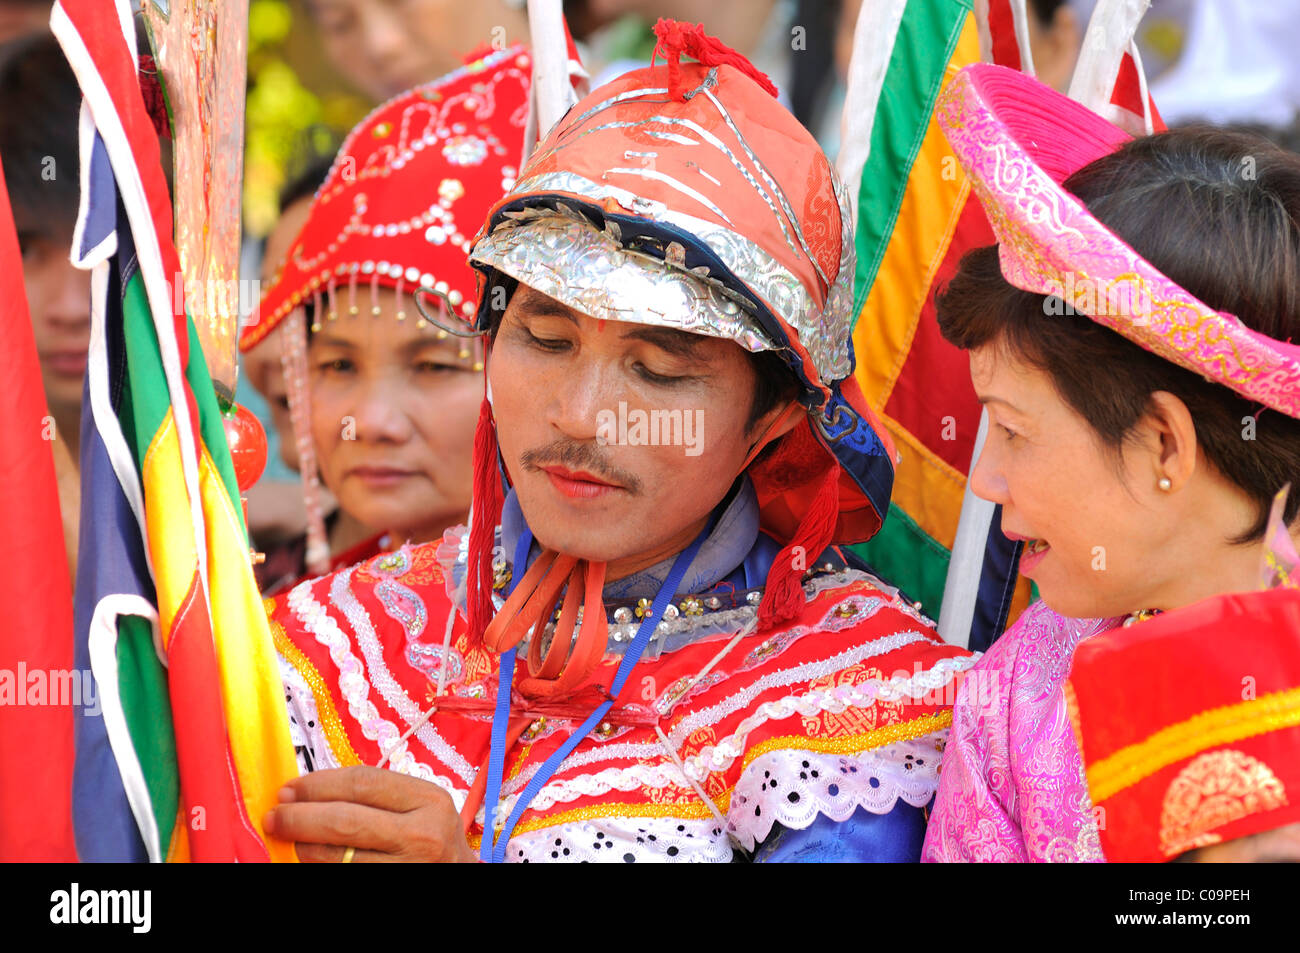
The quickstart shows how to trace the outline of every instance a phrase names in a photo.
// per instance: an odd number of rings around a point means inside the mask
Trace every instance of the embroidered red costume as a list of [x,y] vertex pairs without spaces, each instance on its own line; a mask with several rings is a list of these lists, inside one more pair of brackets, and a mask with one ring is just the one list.
[[[830,164],[801,126],[778,106],[744,61],[697,32],[669,24],[659,27],[669,65],[629,73],[578,103],[547,135],[511,190],[491,211],[470,257],[483,276],[473,330],[490,334],[515,287],[526,285],[584,316],[728,339],[751,351],[777,351],[799,387],[796,423],[739,475],[694,544],[656,566],[603,585],[605,565],[537,549],[496,444],[496,422],[486,401],[479,426],[472,530],[452,530],[441,543],[408,547],[308,584],[269,604],[304,768],[378,764],[441,785],[463,812],[471,846],[480,847],[489,815],[504,832],[481,852],[497,860],[917,859],[959,674],[974,662],[970,653],[941,641],[928,621],[890,587],[844,562],[835,544],[861,540],[878,530],[892,480],[892,452],[851,380],[851,286],[853,270],[852,216]],[[570,584],[555,618],[548,612],[562,592],[541,567],[554,567]],[[516,625],[521,659],[498,623]]]

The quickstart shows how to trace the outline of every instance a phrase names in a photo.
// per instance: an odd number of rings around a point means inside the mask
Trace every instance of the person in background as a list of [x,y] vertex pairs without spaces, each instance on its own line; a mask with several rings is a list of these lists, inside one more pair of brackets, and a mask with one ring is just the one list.
[[[302,578],[305,573],[306,511],[301,482],[263,479],[247,493],[247,512],[254,548],[266,558],[254,567],[260,590],[268,596]],[[284,328],[280,325],[242,356],[243,370],[250,385],[265,399],[281,463],[296,473],[299,469],[298,449],[293,430],[281,357]],[[315,191],[323,184],[333,162],[333,155],[313,160],[287,184],[280,197],[281,215],[264,244],[259,278],[264,287],[270,287],[276,270],[309,217]],[[365,526],[339,509],[334,499],[322,492],[322,507],[329,512],[324,522],[331,553],[342,557],[373,535]]]
[[7,43],[30,35],[48,32],[52,0],[0,0],[0,43]]
[[1061,93],[1067,92],[1081,48],[1083,32],[1079,15],[1068,0],[1027,0],[1028,26],[1031,54],[1037,79]]
[[[463,317],[475,306],[475,279],[465,259],[469,243],[486,209],[514,182],[526,118],[530,62],[522,47],[512,47],[407,93],[373,112],[349,134],[295,236],[277,263],[261,300],[260,319],[242,332],[241,349],[254,353],[272,334],[279,337],[290,373],[282,379],[306,502],[308,524],[302,575],[315,575],[404,543],[435,539],[466,516],[469,507],[472,439],[480,395],[481,347],[427,322],[421,309]],[[251,372],[275,398],[275,364],[259,356]],[[327,528],[318,479],[337,501],[342,516]],[[339,527],[364,526],[362,542],[340,553]],[[444,120],[468,97],[475,106],[473,122]],[[480,77],[472,94],[461,89],[472,75]]]
[[302,0],[319,34],[324,54],[350,84],[379,104],[417,85],[434,80],[461,65],[465,53],[487,45],[496,50],[528,39],[525,0],[480,0],[468,3],[461,0]]
[[[1261,548],[1277,493],[1300,472],[1300,348],[1291,343],[1300,333],[1300,159],[1258,138],[1201,127],[1133,139],[1100,117],[1021,73],[980,64],[960,71],[941,95],[936,115],[1001,243],[969,253],[937,304],[939,326],[947,341],[970,352],[973,384],[989,415],[988,436],[971,476],[972,492],[1002,505],[1002,532],[1025,545],[1019,568],[1042,594],[973,669],[970,685],[997,687],[990,699],[959,691],[937,801],[926,835],[928,860],[1100,860],[1104,857],[1062,686],[1077,645],[1128,624],[1139,634],[1152,617],[1193,612],[1202,599],[1259,588]],[[1293,496],[1277,515],[1282,534],[1296,533],[1300,500]],[[1240,174],[1247,156],[1254,174]]]
[[44,431],[52,442],[69,567],[75,581],[80,505],[79,446],[82,397],[90,334],[90,274],[71,265],[70,252],[79,203],[78,124],[81,94],[72,71],[53,36],[46,33],[27,36],[0,46],[0,151],[22,257],[23,276],[49,414]]

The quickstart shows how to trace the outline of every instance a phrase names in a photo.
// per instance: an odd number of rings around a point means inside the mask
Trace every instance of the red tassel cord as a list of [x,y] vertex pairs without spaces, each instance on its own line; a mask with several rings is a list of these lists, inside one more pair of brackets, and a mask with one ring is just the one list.
[[[797,617],[805,605],[805,596],[802,585],[803,573],[831,544],[839,513],[839,492],[840,466],[832,461],[809,507],[789,544],[778,553],[769,572],[764,595],[758,611],[758,631],[766,631],[779,624],[791,621]],[[796,567],[796,556],[800,564],[803,568]]]
[[501,476],[498,469],[498,448],[491,406],[485,395],[481,405],[473,449],[473,493],[474,507],[471,522],[466,581],[469,636],[472,645],[481,639],[493,615],[491,596],[493,589],[492,563],[496,528],[500,518],[504,500]]
[[705,33],[702,25],[660,18],[653,29],[658,39],[652,58],[652,67],[660,54],[667,60],[669,96],[684,102],[686,90],[682,88],[680,58],[684,53],[708,67],[727,65],[734,67],[753,79],[767,92],[775,98],[778,94],[776,86],[766,74],[756,68],[745,56]]

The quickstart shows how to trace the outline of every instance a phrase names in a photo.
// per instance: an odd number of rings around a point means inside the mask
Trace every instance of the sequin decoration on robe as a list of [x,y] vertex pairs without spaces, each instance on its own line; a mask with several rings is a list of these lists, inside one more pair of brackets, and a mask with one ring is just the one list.
[[[889,587],[843,564],[810,572],[805,579],[808,605],[793,625],[742,639],[701,680],[691,682],[753,617],[758,593],[727,582],[673,601],[611,716],[567,758],[524,813],[506,852],[509,861],[718,861],[842,856],[857,859],[899,859],[899,842],[908,841],[912,860],[919,855],[921,809],[932,802],[956,681],[976,657],[937,638],[931,623]],[[488,753],[499,657],[467,641],[463,609],[454,613],[447,579],[463,573],[464,528],[437,543],[402,548],[267,601],[303,769],[377,763],[445,787],[459,810]],[[610,646],[589,690],[544,712],[516,695],[515,706],[535,719],[507,756],[503,800],[507,809],[543,761],[596,704],[596,683],[608,685],[637,623],[635,603],[610,603]],[[427,709],[444,670],[448,702],[406,740],[400,738]],[[851,831],[857,850],[830,849]],[[482,809],[470,832],[472,846],[482,838]]]
[[941,767],[939,793],[927,830],[922,860],[942,862],[1102,862],[1098,832],[1062,690],[1076,645],[1084,638],[1115,627],[1119,620],[1083,620],[1060,617],[1040,602],[1032,606],[991,648],[967,675],[957,693],[949,741]]

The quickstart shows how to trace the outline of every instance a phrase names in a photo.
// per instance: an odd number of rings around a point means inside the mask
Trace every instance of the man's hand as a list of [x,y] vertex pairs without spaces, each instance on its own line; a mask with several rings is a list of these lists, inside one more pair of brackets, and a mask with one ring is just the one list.
[[467,842],[461,821],[450,797],[440,786],[394,772],[365,766],[318,771],[290,781],[279,793],[280,804],[267,813],[264,824],[268,834],[294,842],[301,862],[341,863],[348,847],[355,848],[353,862],[472,862],[476,859]]

